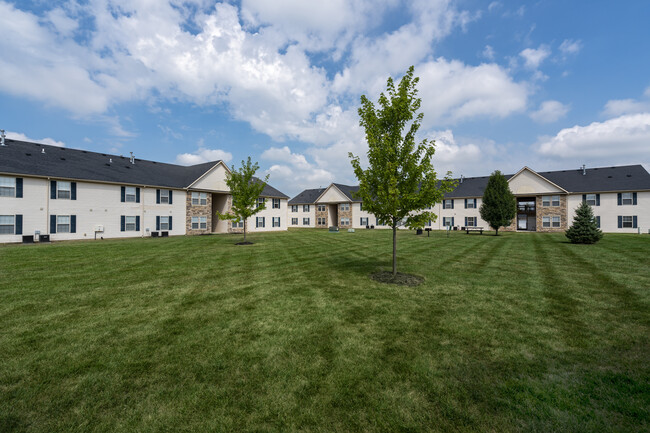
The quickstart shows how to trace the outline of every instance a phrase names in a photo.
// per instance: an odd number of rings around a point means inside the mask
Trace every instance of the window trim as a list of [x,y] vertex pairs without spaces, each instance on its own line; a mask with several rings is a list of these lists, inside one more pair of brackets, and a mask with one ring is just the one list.
[[279,198],[273,198],[272,201],[272,208],[275,209],[280,209],[281,207],[281,203]]
[[307,225],[307,226],[310,225],[310,218],[308,217],[303,217],[302,225],[304,226]]
[[291,205],[291,212],[294,213],[298,212],[298,207],[300,206],[296,205]]
[[[124,224],[125,229],[124,230],[125,232],[130,231],[137,231],[137,216],[125,216],[125,226]],[[58,228],[58,215],[57,217],[57,230]],[[134,228],[130,229],[129,229],[130,224]],[[132,219],[132,223],[129,223],[130,219]]]
[[310,205],[308,204],[303,204],[303,212],[310,212]]
[[[161,232],[162,231],[169,231],[169,216],[167,215],[163,216],[160,216],[160,223],[159,223]],[[163,222],[163,219],[167,220],[165,221],[167,222]],[[163,226],[166,225],[166,228]]]
[[[72,182],[70,181],[57,181],[56,184],[56,199],[60,199],[69,200],[72,198]],[[61,195],[61,193],[67,193],[67,197]],[[69,189],[62,188],[62,186],[66,186],[67,184],[68,188]],[[135,194],[134,196],[134,202],[135,200]]]
[[349,212],[350,210],[350,204],[348,203],[340,203],[339,206],[339,211],[345,212]]
[[[597,202],[597,194],[593,193],[594,194],[589,193],[587,194],[585,194],[585,200],[586,204],[592,206],[596,206]],[[590,199],[590,196],[593,196],[593,200]],[[594,203],[589,203],[592,202]]]
[[0,194],[0,197],[17,197],[17,184],[18,182],[16,177],[4,176],[0,176],[0,180],[5,179],[9,180],[10,182],[13,181],[13,186],[4,186],[0,185],[0,189],[9,190],[13,190],[13,193],[11,194],[4,195]]
[[[169,204],[170,189],[160,189],[160,204]],[[166,198],[166,202],[162,201]],[[166,193],[166,195],[163,194]]]
[[[623,216],[622,217],[622,223],[621,228],[634,228],[634,216],[629,215],[625,215]],[[626,225],[626,218],[629,218],[629,226]]]
[[16,216],[14,215],[0,215],[0,217],[11,217],[12,222],[10,226],[10,224],[0,224],[1,227],[11,227],[11,232],[4,233],[0,231],[0,236],[3,235],[14,235],[16,230]]
[[295,218],[291,218],[291,225],[298,225],[298,219],[296,216]]

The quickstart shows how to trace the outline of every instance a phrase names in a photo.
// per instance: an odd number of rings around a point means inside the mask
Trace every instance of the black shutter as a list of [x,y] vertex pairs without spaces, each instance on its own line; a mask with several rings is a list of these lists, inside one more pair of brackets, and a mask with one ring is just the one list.
[[16,178],[16,198],[23,198],[23,178]]
[[[169,216],[168,220],[169,224],[167,225],[169,225],[168,229],[170,230],[168,231],[172,231],[172,216]],[[171,191],[170,192],[171,194]]]
[[56,234],[56,215],[50,215],[50,234]]
[[157,189],[156,192],[156,204],[160,204],[160,189]]
[[18,235],[22,235],[23,229],[23,215],[21,214],[17,214],[19,215],[15,215],[15,234]]
[[623,194],[619,193],[617,195],[617,203],[619,206],[622,205],[622,195]]
[[77,186],[76,182],[71,182],[71,200],[76,200],[77,198]]
[[600,194],[596,194],[596,206],[600,206]]
[[597,216],[595,217],[596,219],[597,228],[600,228],[601,226],[600,216]]
[[582,201],[583,203],[587,201],[586,194],[582,194]]
[[454,226],[455,225],[454,222],[454,217],[452,217],[451,220],[451,225]]
[[140,231],[140,216],[136,216],[136,231]]
[[633,228],[637,228],[637,224],[638,220],[637,221],[637,216],[635,216],[637,215],[633,216]]
[[157,231],[160,230],[160,216],[156,216],[156,229]]
[[140,203],[140,188],[138,188],[140,187],[136,188],[136,203]]
[[173,204],[172,196],[172,192],[174,191],[170,190],[169,191],[169,203],[170,205]]
[[[618,228],[622,228],[623,224],[622,223],[622,216],[618,216]],[[619,195],[620,197],[620,194]]]
[[468,199],[466,199],[468,198],[464,199],[464,206],[466,210],[467,208]]
[[[125,202],[125,196],[126,196],[125,192],[125,188],[123,185],[121,188],[121,202]],[[122,231],[124,231],[123,229]]]
[[474,200],[474,207],[476,210],[477,206],[477,200],[476,198],[472,199]]
[[633,194],[633,205],[637,205],[637,194],[635,191]]
[[467,227],[467,217],[465,217],[464,220],[465,224],[464,222],[465,227]]
[[70,218],[70,233],[76,233],[76,215],[71,215]]
[[57,197],[57,182],[55,181],[51,181],[51,191],[50,198],[52,199],[56,199]]
[[[454,209],[454,201],[455,200],[451,199],[451,209]],[[453,226],[453,223],[452,224]]]
[[123,214],[121,217],[121,232],[124,232],[125,230],[125,217]]

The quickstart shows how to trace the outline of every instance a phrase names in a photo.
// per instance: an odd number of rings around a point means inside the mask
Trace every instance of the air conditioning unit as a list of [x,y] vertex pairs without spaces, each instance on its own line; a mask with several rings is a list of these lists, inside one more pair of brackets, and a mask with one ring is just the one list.
[[102,225],[95,225],[94,230],[96,232],[104,232],[104,226]]

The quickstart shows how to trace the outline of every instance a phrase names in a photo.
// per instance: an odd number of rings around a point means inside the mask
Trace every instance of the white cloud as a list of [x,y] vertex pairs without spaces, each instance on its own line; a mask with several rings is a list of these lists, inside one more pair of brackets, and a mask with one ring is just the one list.
[[491,12],[502,7],[503,6],[501,2],[497,1],[494,1],[490,3],[488,7],[488,11]]
[[520,55],[524,60],[525,67],[532,70],[538,69],[545,59],[550,56],[551,52],[549,46],[541,44],[539,48],[527,48],[520,52]]
[[582,49],[582,42],[579,40],[565,39],[561,44],[559,48],[560,52],[565,56],[576,54]]
[[303,154],[292,152],[288,145],[280,148],[276,147],[272,147],[264,151],[261,156],[261,159],[273,163],[264,173],[269,175],[269,181],[275,187],[289,195],[295,195],[303,189],[312,188],[319,186],[326,186],[336,179],[335,175],[330,171],[309,162]]
[[563,129],[553,137],[542,138],[534,147],[539,154],[557,159],[576,161],[586,161],[599,164],[608,165],[633,162],[646,164],[650,163],[647,150],[650,139],[650,113],[625,115],[607,120],[603,122],[594,122],[586,126],[579,126]]
[[611,100],[607,102],[604,108],[603,113],[605,116],[612,117],[628,114],[632,114],[650,112],[650,87],[647,87],[643,95],[643,99],[639,100],[631,99]]
[[487,59],[491,61],[494,60],[495,56],[495,52],[492,46],[488,45],[486,45],[482,53],[482,56]]
[[52,138],[48,137],[40,139],[34,139],[29,137],[23,133],[8,131],[7,130],[6,135],[7,138],[22,141],[38,143],[55,146],[62,147],[66,146],[64,142],[56,140]]
[[530,117],[535,121],[539,123],[550,123],[555,122],[566,115],[569,110],[568,106],[558,101],[553,100],[549,100],[541,103],[539,109],[530,113]]
[[221,160],[227,163],[232,160],[232,153],[219,149],[211,149],[203,147],[201,143],[199,147],[194,153],[183,153],[176,156],[176,163],[182,165],[193,165],[213,161]]

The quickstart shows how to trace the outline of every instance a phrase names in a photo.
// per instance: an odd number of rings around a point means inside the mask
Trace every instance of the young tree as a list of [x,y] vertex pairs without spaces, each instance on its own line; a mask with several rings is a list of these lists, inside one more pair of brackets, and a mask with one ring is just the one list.
[[482,198],[482,204],[480,208],[480,212],[481,218],[487,222],[496,232],[497,237],[499,228],[509,226],[516,215],[516,210],[517,206],[516,199],[510,189],[506,178],[497,170],[490,176]]
[[368,146],[368,168],[363,170],[359,157],[349,154],[354,171],[361,185],[357,194],[362,200],[364,209],[372,213],[380,220],[386,221],[393,231],[393,255],[392,272],[394,278],[397,272],[396,251],[396,229],[403,222],[409,228],[424,227],[425,221],[437,219],[437,215],[425,209],[441,201],[444,193],[453,190],[454,184],[448,172],[445,178],[439,181],[433,167],[431,159],[435,151],[434,142],[425,139],[416,146],[415,137],[423,117],[422,113],[416,114],[422,101],[417,96],[416,85],[420,79],[413,76],[415,69],[411,66],[396,88],[391,77],[387,80],[387,92],[380,95],[377,108],[365,95],[361,96],[361,106],[358,110],[360,117],[360,125],[364,127]]
[[565,233],[566,237],[573,243],[592,244],[598,242],[603,236],[602,231],[597,227],[597,223],[591,208],[584,200],[576,210],[576,214],[574,218],[572,226],[567,229]]
[[232,172],[227,174],[226,183],[230,189],[232,197],[231,211],[224,214],[217,212],[217,216],[222,219],[231,220],[238,222],[243,220],[244,224],[244,242],[246,242],[247,228],[247,219],[266,208],[264,203],[258,205],[258,199],[262,192],[268,180],[268,175],[262,180],[254,177],[255,173],[260,168],[257,162],[253,164],[250,157],[246,161],[242,161],[242,167],[235,171],[234,166]]

